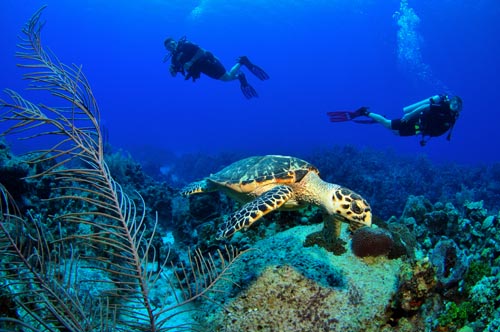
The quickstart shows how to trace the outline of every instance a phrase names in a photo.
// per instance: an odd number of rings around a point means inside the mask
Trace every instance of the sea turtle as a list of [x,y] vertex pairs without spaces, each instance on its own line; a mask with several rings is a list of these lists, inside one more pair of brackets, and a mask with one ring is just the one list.
[[363,226],[371,226],[371,209],[368,203],[361,196],[346,188],[322,180],[316,167],[305,161],[291,156],[271,155],[249,157],[236,162],[200,181],[194,182],[181,189],[180,194],[184,196],[200,193],[216,191],[221,191],[236,200],[244,204],[240,209],[230,215],[218,231],[217,238],[227,238],[243,228],[248,227],[263,216],[277,209],[297,210],[309,205],[319,205],[324,211],[324,228],[330,228],[332,236],[339,237],[341,226],[341,221],[349,223],[349,229],[354,230]]

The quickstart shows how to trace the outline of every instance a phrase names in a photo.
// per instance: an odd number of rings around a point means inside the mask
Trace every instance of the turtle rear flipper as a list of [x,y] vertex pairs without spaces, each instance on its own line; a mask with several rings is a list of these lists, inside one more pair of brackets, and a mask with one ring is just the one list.
[[202,180],[200,181],[194,182],[189,184],[182,188],[179,192],[181,196],[189,196],[195,194],[212,191],[214,190],[210,188],[210,184],[206,180]]
[[246,228],[265,215],[279,208],[289,200],[293,196],[293,191],[290,187],[281,185],[283,186],[277,186],[258,197],[254,200],[246,204],[239,210],[232,214],[224,224],[220,228],[217,234],[217,239],[227,238],[243,228]]

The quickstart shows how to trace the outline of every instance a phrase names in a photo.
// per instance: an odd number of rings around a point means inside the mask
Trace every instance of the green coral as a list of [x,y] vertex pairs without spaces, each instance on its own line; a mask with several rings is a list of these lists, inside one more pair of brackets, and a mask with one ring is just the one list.
[[466,291],[470,291],[471,288],[485,276],[490,276],[492,272],[491,267],[488,263],[479,261],[472,261],[466,274],[464,279],[465,283],[465,287]]
[[488,303],[494,296],[488,293],[494,293],[493,286],[486,282],[490,280],[486,277],[491,275],[492,271],[491,267],[488,263],[479,261],[472,261],[464,278],[465,284],[465,290],[469,300],[458,304],[454,302],[447,302],[444,313],[438,317],[439,326],[444,327],[453,327],[458,328],[463,326],[468,322],[474,321],[481,318],[490,317],[493,308],[487,308],[488,306],[483,303],[484,301]]
[[474,311],[474,305],[470,302],[466,301],[457,305],[455,302],[447,302],[445,312],[440,316],[438,318],[439,325],[442,327],[451,326],[459,327],[463,326],[467,322]]
[[[442,315],[438,317],[438,322],[441,327],[448,327],[452,326],[459,327],[464,326],[466,322],[474,320],[476,317],[478,308],[477,301],[471,300],[473,301],[465,301],[458,304],[454,302],[448,302],[446,305],[445,311]],[[488,276],[492,274],[491,266],[487,263],[479,261],[472,261],[464,278],[466,294],[469,293],[476,284],[486,276]]]

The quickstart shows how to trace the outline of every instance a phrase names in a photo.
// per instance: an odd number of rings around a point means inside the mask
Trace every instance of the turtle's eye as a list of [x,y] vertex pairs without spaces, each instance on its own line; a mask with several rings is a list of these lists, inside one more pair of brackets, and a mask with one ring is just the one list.
[[358,204],[358,201],[352,201],[351,204],[351,209],[354,213],[359,214],[360,214],[364,211],[363,210]]

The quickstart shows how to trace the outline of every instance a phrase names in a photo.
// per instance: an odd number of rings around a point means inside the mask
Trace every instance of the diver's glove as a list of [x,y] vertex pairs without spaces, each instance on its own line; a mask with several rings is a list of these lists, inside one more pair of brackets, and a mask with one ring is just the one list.
[[194,83],[196,80],[196,79],[200,78],[201,74],[201,71],[194,68],[196,66],[191,66],[187,72],[185,76],[185,80],[189,80],[191,77]]

